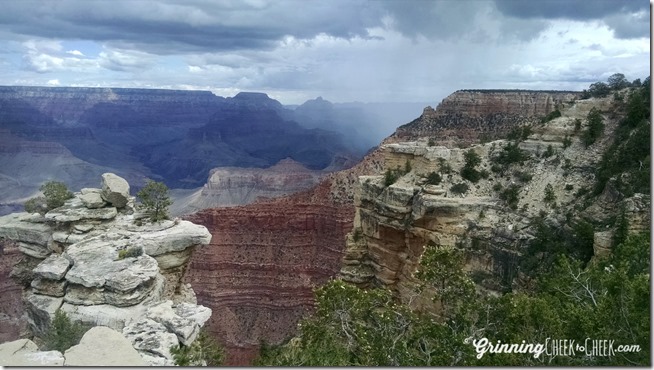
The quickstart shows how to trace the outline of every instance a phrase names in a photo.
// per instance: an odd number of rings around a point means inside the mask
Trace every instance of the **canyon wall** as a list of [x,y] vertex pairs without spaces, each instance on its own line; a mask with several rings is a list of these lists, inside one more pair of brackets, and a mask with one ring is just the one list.
[[580,92],[556,91],[498,90],[460,90],[446,97],[436,108],[426,107],[420,117],[409,123],[399,127],[395,133],[387,140],[394,141],[408,141],[420,138],[430,138],[437,144],[451,147],[458,146],[462,147],[477,142],[482,138],[487,141],[504,138],[511,129],[517,125],[535,123],[554,110],[572,102],[580,96]]
[[[448,246],[463,250],[466,263],[465,268],[479,288],[494,294],[523,286],[525,275],[519,262],[527,250],[528,242],[536,236],[539,222],[569,230],[573,224],[582,221],[595,225],[592,255],[607,254],[615,228],[612,221],[623,208],[632,231],[643,230],[644,222],[649,222],[649,194],[636,194],[627,198],[619,196],[610,186],[597,199],[582,197],[594,184],[595,169],[602,154],[611,143],[620,118],[611,98],[571,101],[558,107],[562,116],[536,125],[531,119],[504,122],[503,125],[531,125],[531,133],[517,144],[526,157],[523,161],[501,169],[494,160],[509,142],[505,139],[473,144],[466,147],[432,145],[428,141],[434,131],[425,125],[426,116],[436,117],[441,122],[455,109],[447,99],[442,105],[447,109],[423,115],[421,123],[399,129],[396,136],[381,146],[386,169],[402,171],[399,178],[390,185],[385,176],[361,176],[356,187],[354,202],[356,210],[352,233],[348,234],[346,250],[340,275],[343,279],[364,287],[383,287],[393,290],[404,302],[416,307],[431,306],[431,301],[417,292],[415,275],[424,249],[429,246]],[[492,107],[512,113],[514,109],[538,115],[550,107],[548,97],[534,108],[529,101],[497,105],[498,93],[481,93],[493,98],[488,102],[465,103],[456,116],[484,116]],[[594,145],[587,147],[582,141],[580,131],[575,129],[575,120],[583,121],[592,107],[601,111],[606,125],[604,134]],[[468,181],[461,176],[467,151],[475,152],[480,158],[479,171],[486,171],[487,175],[476,182]],[[467,126],[459,135],[470,139],[482,131]],[[506,200],[506,188],[514,188],[516,193],[515,205]],[[427,178],[431,172],[439,174],[441,179],[438,184],[429,184]],[[552,192],[553,202],[544,200],[548,187]],[[414,141],[398,141],[401,135],[418,138]],[[459,96],[474,97],[476,93],[465,92],[453,94]],[[454,185],[467,185],[464,191],[455,191]]]

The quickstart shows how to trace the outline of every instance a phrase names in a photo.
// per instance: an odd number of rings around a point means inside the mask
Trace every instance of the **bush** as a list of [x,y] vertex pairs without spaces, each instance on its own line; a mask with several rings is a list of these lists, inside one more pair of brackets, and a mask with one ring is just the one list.
[[547,184],[545,188],[545,194],[544,199],[543,199],[546,204],[553,205],[556,201],[556,197],[554,191],[554,190],[551,184]]
[[474,168],[481,163],[481,159],[479,155],[471,149],[466,151],[464,155],[465,160],[465,164],[461,172],[461,176],[465,179],[474,183],[478,182],[481,177],[480,173]]
[[508,206],[512,209],[516,210],[519,201],[518,197],[520,189],[519,185],[511,184],[501,192],[499,196],[501,200],[504,200]]
[[583,141],[586,146],[587,147],[591,145],[602,135],[604,128],[603,118],[600,113],[597,109],[593,107],[587,116],[587,128],[583,136]]
[[571,139],[566,135],[562,143],[563,143],[563,148],[565,149],[569,147],[572,143]]
[[561,117],[561,113],[559,109],[555,109],[555,110],[551,112],[545,117],[541,120],[541,123],[545,123],[550,121],[556,118]]
[[119,259],[122,259],[132,257],[137,257],[143,255],[144,252],[142,247],[131,247],[133,248],[128,248],[120,250],[118,256]]
[[163,183],[149,180],[145,187],[144,187],[137,193],[137,197],[141,200],[142,205],[148,214],[150,219],[154,222],[166,219],[168,219],[168,207],[173,203],[168,194],[168,187]]
[[89,328],[89,327],[78,322],[74,322],[70,320],[65,312],[59,309],[57,309],[54,317],[51,322],[47,333],[44,338],[44,342],[45,350],[55,350],[63,353],[71,347],[78,344],[84,334]]
[[502,165],[507,166],[511,164],[517,163],[521,163],[528,159],[529,159],[529,154],[520,149],[518,143],[508,143],[499,154],[492,159],[493,162]]
[[202,328],[196,340],[189,346],[177,346],[170,349],[172,355],[176,366],[208,366],[212,367],[221,366],[224,360],[224,349],[207,333],[205,329]]
[[467,184],[463,183],[459,183],[454,185],[450,188],[450,191],[455,194],[463,194],[467,192],[469,188]]
[[554,155],[555,153],[553,148],[551,144],[549,144],[545,152],[543,153],[542,157],[544,158],[548,158]]
[[25,211],[31,213],[38,213],[42,215],[48,211],[46,203],[45,197],[40,196],[38,197],[32,198],[26,201],[24,205]]
[[603,82],[598,82],[591,84],[589,88],[589,92],[592,97],[605,97],[609,95],[610,89],[609,85]]
[[452,169],[449,163],[443,158],[438,158],[439,168],[441,173],[446,174],[447,174],[451,173]]
[[389,186],[393,184],[399,179],[400,175],[399,171],[395,170],[387,169],[385,173],[384,180],[384,186],[388,187]]
[[523,171],[518,171],[514,173],[514,176],[521,182],[525,183],[529,182],[532,178],[532,176],[530,173]]
[[430,185],[436,185],[440,184],[441,180],[441,176],[437,173],[436,172],[432,172],[428,175],[426,183]]
[[436,144],[433,138],[429,138],[428,142],[428,146],[431,147],[435,146]]

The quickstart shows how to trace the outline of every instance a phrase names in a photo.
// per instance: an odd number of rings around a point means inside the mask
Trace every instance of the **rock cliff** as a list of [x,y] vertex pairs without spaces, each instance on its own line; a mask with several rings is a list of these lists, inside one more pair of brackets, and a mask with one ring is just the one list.
[[349,232],[352,218],[351,208],[336,204],[325,198],[312,198],[310,191],[292,196],[244,206],[203,210],[188,217],[191,221],[206,226],[213,235],[209,247],[195,250],[184,280],[192,285],[199,303],[212,309],[214,314],[208,323],[208,328],[227,348],[227,365],[247,365],[257,355],[260,342],[279,343],[294,333],[298,320],[312,308],[313,301],[312,288],[323,283],[338,272],[342,255],[342,248],[345,234]]
[[[599,254],[610,242],[614,229],[608,227],[621,209],[627,209],[625,215],[633,230],[647,229],[643,225],[649,221],[650,202],[648,194],[636,194],[627,198],[611,195],[610,187],[596,200],[582,196],[594,185],[594,170],[603,152],[611,142],[620,118],[612,98],[576,100],[573,93],[480,92],[464,91],[449,96],[435,111],[427,108],[421,118],[403,127],[380,148],[384,157],[385,169],[402,171],[398,180],[389,185],[385,176],[360,176],[356,188],[354,203],[356,210],[352,232],[348,236],[341,274],[343,279],[364,286],[381,286],[391,289],[405,302],[417,307],[431,304],[416,292],[414,275],[425,247],[429,245],[455,246],[464,250],[467,269],[480,289],[492,292],[519,289],[525,275],[519,265],[520,258],[526,253],[528,242],[536,236],[538,222],[544,222],[556,228],[568,228],[581,219],[596,225],[593,255]],[[506,132],[511,128],[528,125],[530,129],[518,146],[526,158],[521,163],[502,168],[493,160],[507,147],[508,139],[479,143],[481,134]],[[591,108],[600,109],[605,120],[604,137],[588,148],[582,143],[579,131],[575,129],[575,120],[584,121]],[[488,176],[475,183],[464,180],[461,173],[468,150],[480,157],[479,171],[485,171]],[[555,107],[562,115],[547,122],[533,121]],[[429,184],[427,178],[431,172],[440,174],[440,184]],[[515,191],[514,203],[509,202],[506,188]],[[455,132],[457,145],[437,145],[449,142]],[[466,184],[468,189],[455,191],[454,184]],[[549,186],[554,202],[544,200]],[[403,138],[416,138],[412,141],[399,141]]]
[[[93,326],[106,326],[116,331],[130,342],[146,364],[159,365],[172,365],[171,346],[180,344],[189,345],[195,340],[201,328],[211,315],[211,309],[196,305],[194,293],[190,287],[182,282],[182,276],[193,249],[209,243],[211,236],[205,227],[181,220],[147,223],[135,208],[128,182],[110,172],[102,175],[102,188],[86,188],[77,193],[62,206],[51,210],[44,215],[21,213],[0,217],[0,237],[15,241],[23,259],[11,272],[23,286],[22,298],[31,334],[38,338],[45,334],[56,311],[61,308],[71,319]],[[11,317],[15,306],[7,305],[5,314]],[[16,290],[9,285],[4,284],[11,293]],[[74,361],[67,357],[67,363],[83,364]],[[7,250],[11,256],[12,248],[9,244]]]
[[518,125],[535,123],[557,108],[580,97],[580,92],[554,91],[499,90],[460,90],[448,96],[434,109],[429,106],[425,108],[421,116],[408,124],[399,127],[396,132],[387,140],[394,141],[408,141],[423,137],[430,137],[437,144],[448,146],[465,146],[478,142],[481,137],[486,141],[504,138],[512,128]]
[[275,165],[264,169],[260,168],[220,167],[211,170],[207,183],[201,188],[187,195],[177,196],[171,208],[171,214],[176,215],[186,214],[209,208],[243,205],[267,198],[275,198],[306,190],[317,184],[321,178],[328,173],[321,171],[310,170],[290,157],[280,161]]

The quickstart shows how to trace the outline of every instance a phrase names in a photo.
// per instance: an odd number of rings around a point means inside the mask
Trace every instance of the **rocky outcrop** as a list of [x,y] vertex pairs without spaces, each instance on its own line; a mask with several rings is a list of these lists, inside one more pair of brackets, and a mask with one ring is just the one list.
[[23,316],[24,310],[22,299],[22,287],[19,282],[11,278],[11,274],[12,270],[21,259],[22,255],[16,243],[5,239],[0,239],[0,296],[3,296],[0,300],[0,343],[17,339],[26,328],[26,320]]
[[[580,194],[594,185],[594,169],[603,152],[612,140],[612,133],[619,123],[619,115],[609,114],[612,98],[568,102],[575,94],[562,93],[492,92],[464,92],[456,93],[446,99],[436,111],[427,109],[423,117],[410,125],[404,126],[381,148],[387,170],[405,169],[407,164],[411,169],[391,185],[386,184],[384,176],[359,176],[354,201],[356,209],[353,230],[348,236],[341,277],[360,286],[381,286],[391,289],[404,301],[416,307],[432,304],[417,293],[415,274],[425,247],[432,245],[452,246],[464,250],[466,268],[479,288],[491,292],[500,292],[508,288],[518,289],[522,276],[518,262],[526,250],[529,241],[535,237],[537,222],[544,222],[556,228],[570,228],[571,224],[583,220],[600,226],[595,234],[595,254],[600,255],[610,253],[613,231],[608,225],[623,209],[631,231],[645,230],[643,225],[649,221],[650,200],[648,195],[637,194],[623,199],[608,185],[601,196],[590,203],[581,199]],[[556,105],[563,115],[545,123],[533,125],[527,138],[518,147],[531,157],[521,165],[513,165],[505,171],[491,171],[492,160],[507,143],[506,139],[471,145],[467,140],[487,131],[494,124],[488,117],[498,117],[500,126],[505,128],[534,123],[533,118],[546,113]],[[583,120],[593,106],[604,112],[605,126],[604,136],[595,144],[587,149],[574,127],[574,120]],[[470,149],[482,158],[478,170],[486,170],[489,176],[473,183],[462,178],[461,171],[465,163],[464,155]],[[455,146],[440,146],[434,133],[455,130],[458,124],[462,124]],[[502,196],[503,190],[515,185],[517,192],[516,202],[511,206]],[[437,185],[427,184],[427,174],[437,172],[443,180]],[[549,185],[556,205],[543,201]],[[451,186],[464,182],[469,188],[458,194]],[[402,137],[417,137],[415,141],[397,141]],[[562,140],[570,139],[569,146],[563,146]],[[477,118],[481,126],[470,126]],[[552,154],[544,154],[549,146]]]
[[550,113],[579,98],[580,92],[562,91],[495,90],[460,90],[446,97],[436,108],[426,107],[420,117],[405,125],[401,126],[386,142],[397,142],[415,140],[419,138],[429,138],[437,144],[449,147],[464,146],[479,142],[481,138],[486,141],[504,138],[509,131],[517,125],[535,123]]
[[[24,213],[0,217],[0,236],[18,242],[18,249],[36,263],[16,265],[13,274],[25,276],[28,283],[23,294],[29,327],[33,335],[41,336],[45,334],[56,311],[61,309],[72,319],[93,326],[105,326],[120,332],[127,326],[142,326],[141,321],[153,320],[165,326],[160,339],[157,335],[151,336],[150,341],[163,340],[167,343],[173,334],[176,339],[175,344],[190,345],[195,339],[200,328],[211,315],[211,309],[195,305],[194,295],[180,279],[193,247],[209,244],[211,235],[205,227],[186,221],[167,221],[151,224],[135,217],[133,206],[134,200],[129,194],[129,185],[121,178],[113,174],[105,174],[107,192],[113,195],[105,198],[112,203],[98,209],[96,204],[87,206],[78,192],[61,207],[51,210],[43,216]],[[136,346],[145,356],[143,361],[154,364],[172,364],[170,352],[158,353]],[[66,352],[66,364],[89,364],[80,359],[74,361]],[[85,353],[84,345],[72,353]],[[119,213],[116,204],[123,204]],[[134,339],[126,332],[127,338]],[[30,270],[21,272],[15,269]]]
[[308,189],[317,184],[326,173],[322,171],[309,170],[304,166],[289,157],[280,161],[275,165],[268,168],[253,168],[221,167],[211,170],[207,183],[200,189],[186,196],[177,199],[170,209],[173,215],[189,214],[203,209],[221,207],[243,205],[267,198],[274,198],[291,194]]

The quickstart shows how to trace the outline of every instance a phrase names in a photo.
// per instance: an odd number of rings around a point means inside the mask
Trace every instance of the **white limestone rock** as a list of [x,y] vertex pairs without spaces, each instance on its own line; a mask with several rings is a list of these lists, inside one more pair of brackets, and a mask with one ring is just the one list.
[[102,197],[102,190],[95,188],[84,188],[80,190],[81,194],[78,196],[84,205],[86,207],[90,209],[102,208],[107,204]]
[[114,207],[110,207],[90,209],[85,206],[80,198],[75,197],[66,201],[64,205],[47,212],[44,216],[47,220],[61,222],[74,222],[82,220],[109,220],[115,218],[117,214],[117,209]]
[[35,293],[55,297],[62,297],[65,295],[67,282],[64,280],[57,281],[38,277],[31,281],[31,286],[34,290]]
[[210,308],[200,305],[187,303],[183,302],[176,305],[174,308],[175,313],[179,316],[185,318],[193,320],[198,325],[201,327],[209,320],[212,314],[212,310]]
[[146,317],[159,323],[166,327],[167,330],[173,332],[178,338],[181,343],[188,346],[196,339],[199,332],[199,327],[195,320],[182,317],[176,314],[172,307],[172,301],[169,300],[149,308],[146,313]]
[[31,327],[33,332],[38,335],[42,335],[47,332],[52,318],[54,317],[56,310],[62,307],[63,299],[58,297],[52,297],[45,295],[36,294],[29,289],[24,296],[25,307],[28,314],[28,322]]
[[14,341],[0,344],[0,366],[63,366],[64,362],[64,358],[61,352],[57,351],[39,351],[35,343],[28,339],[21,339]]
[[195,245],[206,245],[210,243],[211,239],[211,235],[206,227],[187,221],[180,221],[178,224],[165,230],[158,231],[140,234],[136,236],[135,242],[142,246],[146,254],[153,256],[157,256],[171,252],[178,252]]
[[52,253],[51,249],[46,246],[41,245],[37,244],[22,242],[18,242],[18,249],[23,253],[29,256],[39,259],[44,259]]
[[[169,332],[164,325],[148,318],[141,318],[143,319],[133,321],[122,329],[122,333],[142,355],[144,354],[160,358],[172,362],[172,355],[169,348],[179,345],[179,341],[176,335]],[[161,362],[161,360],[154,360],[157,362]]]
[[102,326],[96,326],[87,331],[82,338],[79,344],[70,348],[64,353],[65,361],[64,366],[147,366],[147,364],[132,345],[132,343],[119,332],[108,327]]
[[70,266],[70,262],[68,259],[56,254],[52,254],[38,265],[34,268],[33,272],[37,275],[43,278],[53,280],[60,280],[64,277]]
[[46,247],[53,231],[49,224],[29,222],[31,215],[27,213],[15,213],[0,217],[0,237],[22,242]]
[[112,173],[104,173],[102,176],[102,192],[101,194],[103,199],[112,205],[118,208],[122,208],[126,206],[130,197],[130,186],[126,180]]

